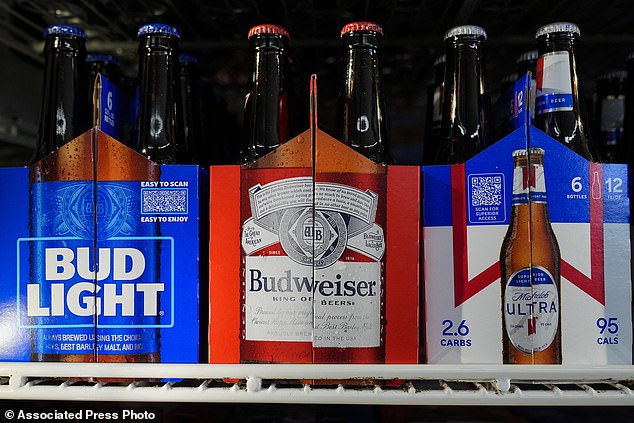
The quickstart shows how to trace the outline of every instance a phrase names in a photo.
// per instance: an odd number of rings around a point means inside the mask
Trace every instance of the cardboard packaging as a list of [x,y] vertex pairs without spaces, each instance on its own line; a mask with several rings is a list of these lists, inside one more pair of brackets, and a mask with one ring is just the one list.
[[[178,165],[158,166],[95,127],[30,167],[0,169],[1,178],[6,182],[0,188],[0,198],[13,205],[3,210],[1,245],[4,283],[0,284],[1,324],[3,335],[0,339],[0,361],[172,362],[196,363],[199,357],[199,319],[198,282],[202,272],[199,263],[199,215],[206,178],[198,167]],[[99,110],[108,114],[113,125],[118,119],[116,104],[110,101]],[[116,89],[104,79],[103,87],[106,97]]]
[[[315,108],[312,108],[311,128],[249,166],[212,166],[210,172],[210,298],[209,363],[267,362],[287,363],[416,363],[418,352],[419,169],[415,167],[377,165],[317,128]],[[311,82],[311,104],[316,105],[316,81],[314,77]]]
[[[538,354],[550,345],[558,351],[560,363],[582,365],[631,364],[632,354],[631,294],[628,179],[627,165],[591,163],[529,124],[523,99],[530,88],[530,78],[522,78],[515,93],[518,117],[524,123],[512,133],[462,165],[423,167],[424,265],[426,353],[429,363],[509,363],[508,352],[513,347],[528,351],[534,363],[544,362]],[[546,269],[538,262],[548,248],[538,236],[546,222],[540,222],[536,210],[547,203],[547,212],[560,255],[552,269]],[[512,207],[523,196],[529,197],[533,216],[527,227],[515,231],[532,235],[504,243],[511,223]],[[508,250],[513,241],[526,251],[531,262],[523,272],[517,272],[504,280],[501,262],[509,267]],[[513,155],[527,154],[514,152],[528,149],[543,149],[543,168],[535,162],[515,176]]]

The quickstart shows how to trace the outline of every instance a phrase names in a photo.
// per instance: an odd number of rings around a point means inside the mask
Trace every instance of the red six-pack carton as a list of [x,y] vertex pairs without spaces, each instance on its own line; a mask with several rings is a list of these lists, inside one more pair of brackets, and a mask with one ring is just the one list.
[[266,362],[278,363],[416,363],[418,359],[419,219],[419,167],[378,165],[320,130],[313,118],[311,128],[250,165],[240,166],[211,166],[210,237],[210,308],[209,359],[211,363]]

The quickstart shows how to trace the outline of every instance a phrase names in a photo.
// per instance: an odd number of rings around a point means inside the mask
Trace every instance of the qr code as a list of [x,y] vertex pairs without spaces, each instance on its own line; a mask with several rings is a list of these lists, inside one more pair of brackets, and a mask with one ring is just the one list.
[[503,190],[502,175],[480,175],[478,176],[471,176],[470,193],[471,191],[471,206],[475,207],[482,206],[498,206],[502,205],[502,194]]
[[187,190],[183,189],[157,189],[153,190],[142,190],[142,213],[146,214],[155,213],[187,213]]

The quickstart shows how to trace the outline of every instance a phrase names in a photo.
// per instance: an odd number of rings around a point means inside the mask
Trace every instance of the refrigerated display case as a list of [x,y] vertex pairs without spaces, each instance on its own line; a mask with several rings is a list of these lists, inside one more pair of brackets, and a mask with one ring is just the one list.
[[[42,29],[51,23],[72,23],[88,30],[88,51],[115,53],[129,76],[136,72],[136,28],[142,23],[154,21],[174,23],[182,28],[182,50],[196,54],[214,95],[206,94],[211,132],[227,144],[237,143],[246,75],[247,29],[264,21],[288,26],[292,36],[293,80],[300,129],[308,126],[308,75],[319,74],[321,88],[320,123],[327,132],[333,125],[339,66],[339,29],[347,21],[364,19],[381,21],[385,32],[384,83],[393,156],[402,164],[419,164],[424,130],[425,81],[432,79],[434,61],[442,49],[442,33],[455,24],[472,23],[484,26],[489,34],[488,66],[495,95],[496,82],[514,70],[516,57],[535,46],[534,31],[539,25],[561,19],[576,22],[582,29],[581,67],[586,85],[586,94],[593,92],[593,81],[601,72],[625,66],[625,57],[634,45],[634,22],[628,1],[620,0],[607,4],[597,1],[585,2],[581,8],[572,0],[561,1],[546,9],[540,1],[509,2],[500,0],[415,2],[410,0],[330,2],[282,0],[278,2],[237,1],[177,3],[171,0],[151,2],[14,0],[0,3],[0,54],[4,64],[0,72],[0,157],[3,165],[22,165],[27,161],[35,142],[40,96]],[[424,365],[300,365],[114,364],[28,363],[0,362],[0,399],[167,402],[270,403],[397,405],[634,405],[634,366],[585,367],[581,366]],[[332,380],[353,379],[372,380],[370,384],[312,383],[317,379]],[[136,382],[98,382],[100,378],[134,378]]]

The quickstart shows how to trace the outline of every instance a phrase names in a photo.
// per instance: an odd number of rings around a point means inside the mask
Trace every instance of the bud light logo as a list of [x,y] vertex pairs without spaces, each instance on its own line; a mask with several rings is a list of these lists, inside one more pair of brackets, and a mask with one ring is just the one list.
[[[174,301],[173,239],[169,237],[130,237],[112,238],[102,243],[104,247],[96,248],[88,242],[74,237],[54,238],[22,238],[17,241],[18,255],[18,279],[17,283],[19,323],[22,328],[79,328],[84,327],[113,328],[167,328],[173,326]],[[43,258],[36,262],[45,268],[32,271],[30,256],[35,253]]]

